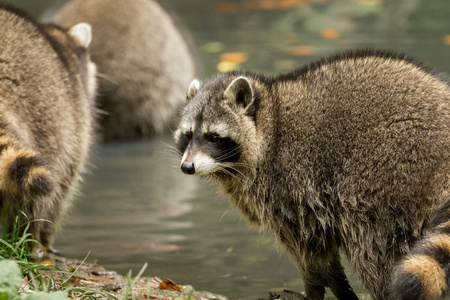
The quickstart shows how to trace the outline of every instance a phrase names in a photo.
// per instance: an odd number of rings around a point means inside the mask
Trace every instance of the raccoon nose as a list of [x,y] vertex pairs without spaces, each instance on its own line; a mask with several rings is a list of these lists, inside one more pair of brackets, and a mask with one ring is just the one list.
[[190,175],[195,174],[195,170],[194,163],[192,162],[183,162],[181,166],[181,171],[182,169],[183,173],[188,174]]

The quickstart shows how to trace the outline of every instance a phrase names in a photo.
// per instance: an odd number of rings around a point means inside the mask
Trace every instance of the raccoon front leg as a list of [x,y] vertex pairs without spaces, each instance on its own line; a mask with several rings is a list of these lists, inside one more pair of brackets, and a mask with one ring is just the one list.
[[319,258],[315,254],[313,259],[308,259],[306,263],[303,262],[299,269],[305,284],[305,290],[308,300],[320,300],[324,299],[325,291],[325,287],[329,287],[332,292],[338,300],[359,300],[349,283],[340,260],[338,250],[335,250],[332,254]]

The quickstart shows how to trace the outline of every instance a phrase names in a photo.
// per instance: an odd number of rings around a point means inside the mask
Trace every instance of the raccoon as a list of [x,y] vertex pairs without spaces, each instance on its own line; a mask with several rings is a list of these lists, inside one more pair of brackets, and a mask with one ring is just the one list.
[[52,21],[63,26],[72,26],[79,22],[86,22],[92,25],[95,37],[90,51],[93,62],[98,66],[99,74],[102,74],[99,81],[99,108],[106,112],[100,116],[100,131],[105,141],[143,138],[164,131],[184,101],[185,88],[194,77],[196,67],[188,44],[168,14],[155,0],[135,0],[131,1],[113,0],[71,0],[53,14]]
[[181,169],[185,174],[199,175],[217,183],[221,191],[231,195],[231,201],[252,222],[264,230],[271,231],[298,269],[303,279],[308,300],[324,299],[325,287],[329,287],[337,299],[358,299],[347,279],[340,258],[340,251],[344,252],[373,299],[435,299],[447,293],[450,264],[449,128],[450,122],[450,86],[444,78],[405,55],[382,51],[360,50],[346,52],[312,63],[286,74],[270,77],[248,72],[231,72],[203,81],[194,80],[188,88],[187,103],[173,137],[182,156]]
[[6,4],[0,4],[0,23],[2,24],[0,50],[0,201],[2,224],[7,232],[11,231],[16,216],[22,216],[21,224],[28,220],[45,219],[51,222],[39,221],[31,222],[29,231],[37,241],[50,251],[56,229],[54,224],[59,225],[64,217],[80,179],[80,173],[84,170],[91,142],[94,100],[96,92],[96,67],[90,60],[86,49],[91,41],[91,27],[83,22],[67,30],[54,25],[46,25],[38,23],[24,12]]

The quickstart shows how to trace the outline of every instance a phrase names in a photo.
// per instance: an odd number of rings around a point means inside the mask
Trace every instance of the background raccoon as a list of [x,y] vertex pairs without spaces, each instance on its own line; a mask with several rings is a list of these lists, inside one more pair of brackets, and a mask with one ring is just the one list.
[[358,273],[362,282],[374,299],[434,299],[446,293],[450,268],[449,125],[450,87],[446,81],[411,59],[391,53],[356,50],[313,63],[287,74],[271,77],[248,73],[227,73],[203,82],[194,80],[189,87],[186,106],[174,138],[182,157],[181,168],[184,173],[199,175],[218,183],[222,191],[231,195],[231,201],[252,221],[265,230],[271,230],[298,268],[304,281],[308,299],[323,299],[327,286],[338,299],[358,299],[348,282],[340,261],[339,250],[343,250]]
[[[1,196],[0,200],[3,223],[10,231],[14,218],[22,209],[30,220],[43,218],[59,224],[70,203],[85,164],[91,142],[91,136],[93,113],[93,100],[96,90],[96,67],[89,59],[86,49],[91,39],[91,30],[89,24],[79,24],[66,31],[56,26],[38,24],[20,11],[1,3],[0,8],[1,37],[0,50],[0,182]],[[30,230],[35,239],[47,247],[51,246],[55,230],[55,226],[47,222],[32,222]]]
[[53,21],[60,25],[68,27],[80,22],[87,22],[92,25],[95,38],[90,48],[91,57],[98,67],[99,73],[107,77],[99,80],[99,107],[105,111],[100,120],[104,140],[141,138],[165,130],[183,101],[186,87],[194,77],[195,68],[192,56],[185,41],[169,16],[156,1],[148,0],[123,1],[119,0],[72,0],[54,14]]

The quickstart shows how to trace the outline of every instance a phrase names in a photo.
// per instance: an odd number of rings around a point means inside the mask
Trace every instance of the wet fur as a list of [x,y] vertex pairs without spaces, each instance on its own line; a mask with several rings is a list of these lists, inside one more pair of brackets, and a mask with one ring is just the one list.
[[[195,124],[201,124],[202,132],[208,132],[208,127],[225,126],[239,148],[239,164],[228,164],[236,173],[216,172],[205,176],[218,183],[221,190],[231,195],[231,200],[252,222],[273,233],[301,273],[309,299],[323,299],[326,286],[340,299],[357,299],[349,285],[339,258],[339,250],[345,252],[361,280],[374,299],[433,299],[447,292],[447,283],[450,253],[447,247],[450,232],[449,213],[443,211],[449,201],[449,115],[450,89],[447,80],[410,58],[390,52],[374,51],[357,51],[344,53],[311,64],[287,74],[271,77],[243,72],[222,74],[202,82],[199,87],[188,92],[188,101],[174,139],[178,143],[185,132],[198,130]],[[244,107],[226,95],[230,84],[241,75],[249,80],[253,91],[251,102]],[[184,150],[193,156],[196,140],[192,139]],[[423,272],[433,267],[440,272]],[[445,229],[437,229],[437,223],[442,223]]]
[[[23,12],[9,5],[0,4],[0,21],[2,25],[0,51],[0,184],[1,194],[0,203],[2,223],[7,231],[12,229],[15,216],[20,216],[22,225],[28,220],[45,219],[55,224],[40,221],[31,223],[29,231],[37,241],[47,248],[51,247],[56,229],[64,217],[80,179],[80,174],[84,169],[91,141],[91,132],[93,116],[93,100],[95,93],[95,66],[90,65],[89,57],[83,45],[66,30],[54,25],[45,25],[38,23]],[[27,216],[20,215],[22,210]]]

